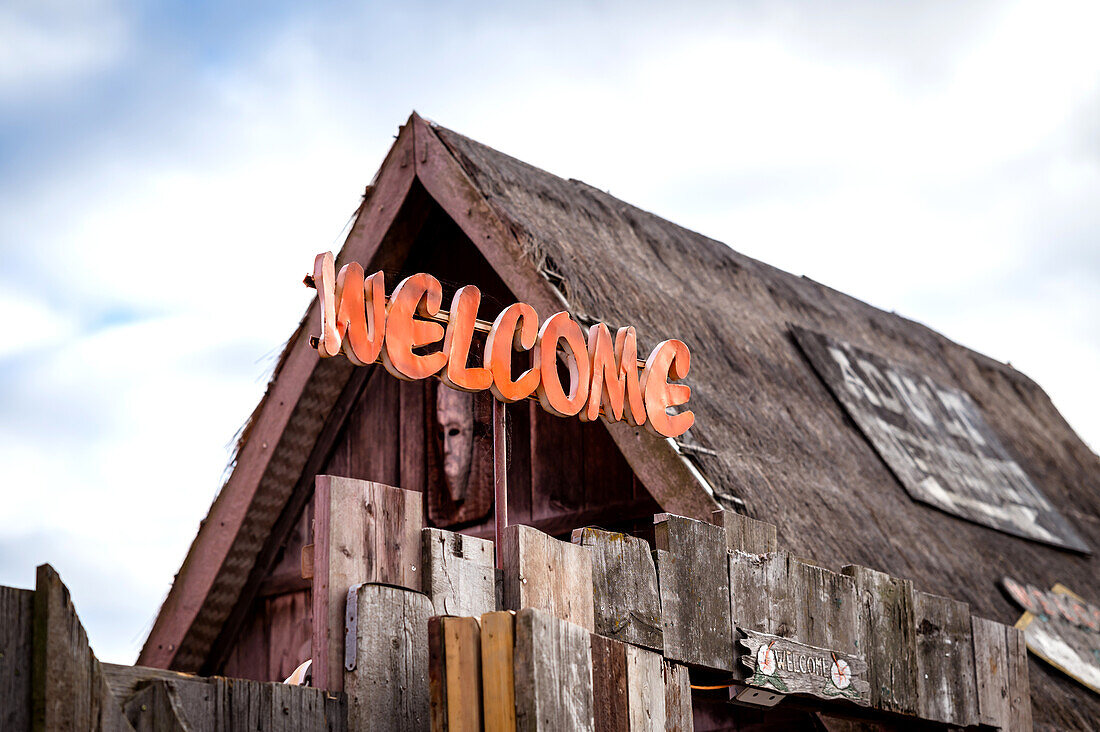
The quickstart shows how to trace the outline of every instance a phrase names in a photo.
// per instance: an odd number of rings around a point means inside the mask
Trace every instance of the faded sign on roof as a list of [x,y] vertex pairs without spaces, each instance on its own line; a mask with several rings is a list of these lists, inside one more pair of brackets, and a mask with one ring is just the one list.
[[961,390],[942,386],[923,374],[824,335],[792,325],[794,336],[817,372],[912,498],[954,515],[1014,535],[1087,553],[1089,548],[1001,445],[970,396]]

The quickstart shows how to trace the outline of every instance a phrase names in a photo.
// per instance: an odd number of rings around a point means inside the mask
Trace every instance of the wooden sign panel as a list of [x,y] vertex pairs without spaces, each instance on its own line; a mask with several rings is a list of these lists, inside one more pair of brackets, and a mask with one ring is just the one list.
[[870,704],[870,687],[866,678],[867,664],[863,659],[839,652],[800,643],[776,636],[738,628],[746,637],[739,641],[749,652],[740,659],[754,673],[745,683],[762,688],[770,688],[785,694],[806,694],[828,700],[847,699],[864,706]]
[[1026,610],[1015,626],[1023,631],[1028,649],[1035,655],[1100,695],[1100,607],[1090,604],[1061,584],[1055,584],[1051,591],[1043,591],[1029,584],[1024,585],[1006,577],[1001,582],[1010,597]]
[[1089,547],[1009,455],[985,421],[971,397],[963,391],[939,385],[927,376],[822,334],[791,325],[792,332],[818,374],[908,492],[911,497],[959,517],[1021,537],[1089,554]]

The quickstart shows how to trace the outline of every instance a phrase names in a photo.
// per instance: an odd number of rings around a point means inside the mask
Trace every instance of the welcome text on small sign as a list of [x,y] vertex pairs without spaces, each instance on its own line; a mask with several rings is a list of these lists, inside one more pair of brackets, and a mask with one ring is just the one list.
[[[520,302],[505,307],[489,327],[480,366],[468,365],[482,293],[470,284],[455,291],[449,312],[442,312],[442,285],[433,275],[422,273],[403,278],[387,299],[383,272],[367,276],[359,263],[347,263],[337,275],[332,253],[317,255],[312,279],[319,297],[321,333],[314,343],[322,358],[342,354],[359,366],[381,361],[388,372],[405,381],[437,376],[449,387],[468,392],[490,390],[499,401],[514,402],[536,395],[543,409],[558,416],[613,422],[625,419],[630,425],[644,426],[658,435],[673,438],[682,435],[694,424],[694,414],[687,410],[672,414],[668,410],[688,403],[691,387],[677,382],[688,376],[691,353],[683,342],[672,338],[658,343],[639,370],[635,328],[622,326],[614,335],[603,322],[589,327],[587,336],[566,311],[553,314],[541,323],[533,306]],[[516,352],[530,351],[530,367],[514,376],[513,362]],[[558,362],[562,357],[568,374],[568,385],[559,377]],[[425,352],[438,343],[440,350]]]

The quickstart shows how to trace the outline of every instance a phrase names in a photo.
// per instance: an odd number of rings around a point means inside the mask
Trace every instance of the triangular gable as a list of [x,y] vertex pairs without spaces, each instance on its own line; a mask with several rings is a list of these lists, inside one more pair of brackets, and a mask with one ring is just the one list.
[[[233,472],[213,504],[192,545],[137,661],[141,665],[199,671],[241,596],[273,530],[300,510],[315,469],[318,438],[339,428],[330,413],[359,371],[342,359],[319,359],[308,340],[318,318],[314,301],[285,350],[267,391],[242,437]],[[402,130],[379,171],[340,254],[340,262],[357,261],[373,269],[397,269],[407,254],[408,238],[393,230],[399,209],[414,192],[414,180],[457,223],[509,289],[543,315],[570,308],[524,253],[514,235],[468,178],[431,126],[414,113]],[[646,486],[665,510],[704,519],[720,506],[707,492],[693,468],[668,443],[644,431],[632,428],[608,430],[636,474],[649,476]]]

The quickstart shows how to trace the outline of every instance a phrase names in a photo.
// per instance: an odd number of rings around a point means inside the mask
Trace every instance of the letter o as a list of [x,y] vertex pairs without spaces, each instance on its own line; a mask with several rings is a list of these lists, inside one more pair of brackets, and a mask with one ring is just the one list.
[[[535,347],[534,359],[541,369],[541,380],[537,388],[539,401],[545,410],[558,416],[569,417],[576,415],[582,410],[589,395],[590,375],[591,367],[587,357],[587,344],[580,326],[564,311],[550,316],[541,327]],[[560,381],[557,366],[558,343],[562,341],[567,345],[566,363],[570,378],[569,393],[565,392]]]

